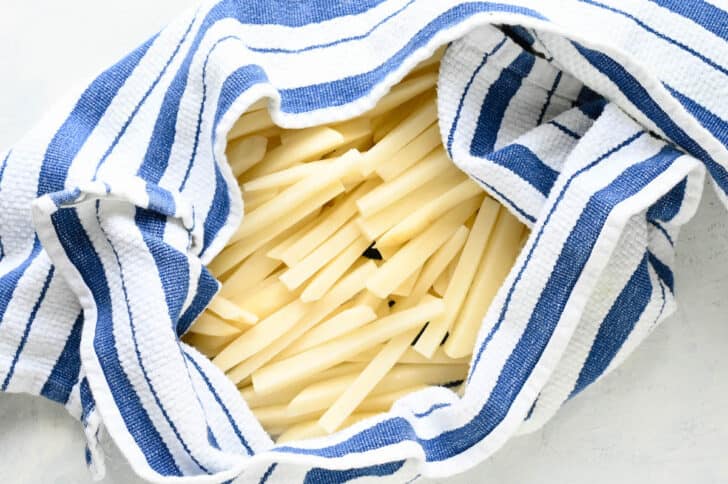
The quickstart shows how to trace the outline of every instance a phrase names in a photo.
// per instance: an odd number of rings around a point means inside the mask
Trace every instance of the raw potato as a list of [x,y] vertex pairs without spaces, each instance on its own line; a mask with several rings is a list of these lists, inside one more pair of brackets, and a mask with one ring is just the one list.
[[400,399],[433,384],[456,389],[466,377],[473,348],[485,313],[528,237],[528,229],[451,163],[442,145],[435,91],[441,51],[419,65],[365,114],[344,121],[301,129],[277,128],[267,110],[268,98],[255,103],[230,130],[226,155],[243,194],[245,219],[222,251],[207,268],[222,282],[221,290],[183,338],[208,357],[239,387],[241,394],[265,428],[281,442],[322,436],[387,411]]

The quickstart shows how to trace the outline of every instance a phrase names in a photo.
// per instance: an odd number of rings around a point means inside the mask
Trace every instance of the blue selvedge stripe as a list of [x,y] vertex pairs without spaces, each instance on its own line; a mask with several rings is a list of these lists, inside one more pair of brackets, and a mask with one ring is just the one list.
[[647,218],[653,220],[659,220],[665,222],[670,222],[679,212],[682,206],[685,196],[687,184],[687,178],[685,178],[648,209],[647,214]]
[[546,99],[542,107],[538,120],[536,124],[540,125],[550,104],[552,98],[559,84],[562,77],[563,71],[558,71],[555,77],[551,87],[547,93]]
[[148,276],[157,280],[161,283],[164,294],[170,320],[174,323],[178,320],[188,293],[189,277],[190,273],[188,255],[164,242],[164,236],[167,218],[165,215],[137,207],[135,211],[134,219],[148,250],[155,262],[155,267],[147,268]]
[[82,410],[81,420],[85,423],[92,412],[95,408],[95,401],[92,394],[89,383],[88,384],[88,379],[84,377],[79,384],[79,396],[81,404]]
[[245,448],[249,455],[255,453],[248,443],[229,410],[224,403],[207,376],[197,362],[191,357],[185,353],[185,358],[192,364],[204,381],[216,401],[225,414],[230,424],[241,443]]
[[579,134],[572,130],[555,120],[551,120],[548,124],[550,124],[569,136],[577,140],[581,138]]
[[631,20],[644,30],[669,43],[692,55],[721,73],[728,75],[728,69],[687,45],[663,33],[658,31],[640,19],[629,13],[594,0],[579,0],[580,2],[615,13]]
[[502,202],[508,205],[527,220],[535,224],[536,218],[534,215],[530,214],[525,211],[518,205],[512,200],[492,185],[480,178],[474,175],[470,174],[470,176],[487,188],[490,191],[495,194],[500,198]]
[[426,410],[422,412],[418,413],[414,413],[413,415],[418,418],[422,418],[427,416],[439,409],[444,408],[451,406],[451,403],[443,402],[445,403],[438,403],[434,404]]
[[660,6],[691,20],[705,29],[722,38],[728,41],[728,12],[704,0],[649,0]]
[[207,306],[219,289],[219,283],[211,274],[206,267],[202,266],[194,298],[187,309],[182,315],[177,322],[177,326],[176,331],[178,336],[185,334],[191,325]]
[[[509,410],[513,398],[517,395],[538,361],[555,328],[566,300],[591,254],[591,249],[613,207],[636,194],[667,168],[681,154],[667,146],[657,154],[628,168],[607,187],[592,195],[568,239],[524,332],[502,369],[495,386],[486,403],[475,417],[462,427],[442,433],[430,439],[419,438],[406,418],[396,417],[382,421],[340,443],[322,448],[299,448],[287,446],[277,447],[275,451],[329,457],[339,457],[346,454],[365,452],[372,449],[372,442],[377,442],[378,448],[396,444],[406,439],[415,441],[423,448],[427,462],[441,461],[463,452],[484,439],[502,420]],[[615,150],[643,133],[639,133],[609,151]],[[497,325],[502,322],[506,302]],[[554,213],[555,204],[547,216]],[[588,169],[594,162],[581,170]]]
[[66,255],[71,263],[77,268],[85,284],[93,295],[97,311],[97,323],[94,338],[94,349],[106,381],[112,383],[108,387],[126,427],[140,449],[151,468],[162,475],[171,475],[182,476],[181,472],[169,450],[142,404],[140,399],[121,365],[113,328],[112,304],[108,283],[103,265],[78,216],[74,209],[64,209],[51,214],[51,221]]
[[669,85],[663,82],[666,89],[682,104],[684,108],[700,122],[700,124],[713,134],[724,146],[728,147],[728,123],[724,120],[700,104]]
[[531,9],[493,2],[468,2],[454,7],[434,19],[413,36],[404,47],[378,67],[368,72],[350,76],[340,79],[312,85],[280,90],[281,98],[281,110],[287,113],[300,113],[322,108],[345,105],[365,96],[371,89],[375,85],[400,66],[405,59],[416,49],[423,46],[441,31],[465,21],[469,17],[480,13],[491,12],[504,12],[523,15],[545,20],[542,14]]
[[492,161],[497,164],[506,168],[531,185],[546,197],[547,197],[559,173],[554,170],[543,162],[540,158],[527,147],[523,145],[514,143],[492,153],[487,155],[487,159]]
[[381,26],[407,9],[416,0],[409,0],[406,4],[401,7],[378,22],[367,31],[362,34],[354,36],[346,37],[331,42],[316,44],[296,49],[274,48],[264,48],[252,46],[247,47],[252,51],[262,53],[283,53],[287,54],[294,53],[299,53],[319,49],[330,47],[344,43],[365,39]]
[[0,327],[3,323],[5,313],[9,304],[12,299],[20,279],[32,262],[38,255],[42,249],[39,239],[35,235],[29,255],[19,264],[0,278]]
[[496,44],[494,48],[484,54],[482,59],[472,74],[465,86],[462,94],[459,100],[457,109],[447,137],[447,149],[448,153],[452,158],[452,146],[454,139],[454,134],[458,126],[465,99],[475,79],[480,71],[485,65],[489,57],[495,54],[506,42],[507,38],[503,37],[500,42]]
[[63,404],[67,403],[71,392],[74,386],[78,381],[81,364],[80,353],[80,344],[84,317],[82,312],[79,313],[73,324],[71,331],[65,342],[64,347],[55,364],[48,378],[42,388],[40,394],[49,399]]
[[604,98],[586,86],[582,86],[573,105],[579,109],[583,114],[595,121],[601,114],[607,102]]
[[333,470],[321,468],[314,468],[308,471],[304,479],[304,484],[342,484],[352,480],[364,477],[380,477],[389,476],[401,469],[406,461],[397,461],[389,463],[345,470]]
[[196,18],[196,15],[190,22],[182,37],[178,42],[173,52],[168,58],[161,70],[136,105],[116,135],[114,139],[97,163],[94,173],[93,178],[96,179],[99,170],[108,157],[113,151],[140,110],[141,108],[157,86],[179,52],[183,44],[190,32]]
[[137,362],[141,370],[145,381],[155,401],[165,420],[170,427],[179,442],[192,461],[204,472],[208,474],[211,473],[194,455],[178,430],[160,399],[155,388],[150,379],[139,348],[135,321],[131,311],[126,283],[125,273],[115,246],[104,228],[100,219],[100,204],[98,200],[96,202],[96,220],[99,228],[103,234],[113,254],[117,266],[128,319]]
[[645,255],[611,306],[600,326],[584,363],[581,369],[574,386],[568,398],[572,398],[597,379],[606,369],[623,344],[642,315],[651,298],[653,289],[648,270],[648,257]]
[[490,86],[482,104],[471,143],[470,148],[470,155],[482,158],[493,151],[507,109],[513,99],[521,88],[524,80],[530,73],[535,63],[535,56],[529,52],[523,51],[506,67],[502,70],[497,80]]
[[653,268],[660,279],[666,284],[670,291],[674,293],[674,276],[672,271],[670,267],[660,260],[652,251],[648,251],[648,259],[650,264]]
[[577,43],[573,43],[577,51],[596,69],[607,77],[615,84],[631,103],[643,112],[645,116],[651,120],[672,140],[704,163],[720,188],[728,194],[728,172],[725,167],[719,164],[709,155],[707,151],[685,132],[672,118],[669,114],[665,112],[644,87],[621,65],[605,54],[584,47]]
[[51,265],[44,282],[39,295],[24,326],[23,334],[16,349],[10,366],[0,389],[5,392],[14,374],[17,363],[27,341],[30,330],[33,325],[36,316],[43,302],[53,277],[55,271],[55,267]]
[[658,222],[654,220],[648,218],[648,222],[661,232],[671,246],[674,246],[674,242],[672,238],[665,228]]
[[269,479],[272,475],[276,468],[278,464],[276,463],[272,463],[266,470],[262,476],[259,482],[259,484],[265,484]]

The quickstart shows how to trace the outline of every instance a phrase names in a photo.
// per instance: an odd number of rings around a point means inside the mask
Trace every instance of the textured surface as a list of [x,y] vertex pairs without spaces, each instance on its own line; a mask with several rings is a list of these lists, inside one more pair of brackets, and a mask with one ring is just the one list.
[[[688,476],[700,482],[725,482],[728,478],[728,466],[720,456],[728,431],[723,410],[728,399],[728,385],[718,377],[726,359],[722,350],[727,334],[724,297],[728,288],[728,234],[725,214],[710,193],[698,217],[684,233],[680,246],[677,272],[678,297],[681,304],[678,315],[660,327],[622,368],[566,407],[543,431],[514,441],[489,462],[462,478],[462,482],[476,482],[488,477],[499,482],[582,482],[588,475],[598,482],[614,481],[637,482],[653,477],[662,482],[684,482]],[[145,38],[175,13],[181,2],[128,2],[123,6],[99,6],[84,0],[62,8],[49,1],[35,0],[28,2],[5,1],[0,22],[0,57],[3,68],[2,92],[15,94],[0,96],[0,146],[8,146],[42,114],[41,110],[70,87]],[[82,441],[75,424],[59,407],[23,397],[1,395],[0,400],[0,469],[2,482],[32,482],[44,479],[59,482],[83,482],[87,479],[81,457]],[[108,457],[109,482],[130,482],[129,472],[118,453],[112,452]],[[23,459],[29,452],[42,457],[47,466],[37,466],[38,458]],[[36,93],[32,99],[16,95],[21,92]]]

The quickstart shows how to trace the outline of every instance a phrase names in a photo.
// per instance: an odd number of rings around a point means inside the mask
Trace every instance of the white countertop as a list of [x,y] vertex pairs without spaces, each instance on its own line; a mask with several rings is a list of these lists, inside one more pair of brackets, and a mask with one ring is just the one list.
[[[492,459],[448,483],[548,484],[657,482],[667,484],[693,482],[704,484],[728,482],[728,309],[728,217],[710,190],[706,192],[700,212],[684,231],[679,242],[676,275],[679,311],[657,329],[623,366],[567,404],[543,430],[513,440]],[[28,0],[2,0],[0,7],[0,150],[9,146],[25,132],[57,98],[150,36],[183,8],[196,3],[192,0],[127,0],[123,2]],[[5,484],[35,482],[76,483],[91,482],[83,461],[83,437],[79,427],[59,405],[28,396],[0,394],[0,482]],[[108,474],[105,483],[132,483],[137,481],[113,444],[106,441]]]

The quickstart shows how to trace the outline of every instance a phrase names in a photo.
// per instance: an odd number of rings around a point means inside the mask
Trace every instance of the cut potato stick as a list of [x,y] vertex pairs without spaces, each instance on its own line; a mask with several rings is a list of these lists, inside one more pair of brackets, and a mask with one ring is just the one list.
[[341,426],[346,419],[362,402],[366,397],[395,365],[417,334],[418,328],[413,331],[406,332],[390,340],[384,347],[326,411],[319,420],[319,424],[329,433],[333,432]]
[[295,165],[289,168],[266,175],[244,183],[242,187],[246,194],[252,192],[264,190],[284,188],[316,173],[319,169],[329,166],[331,162],[321,161]]
[[478,200],[474,198],[452,210],[422,233],[408,243],[389,259],[384,262],[377,272],[367,283],[367,289],[376,295],[383,298],[389,295],[442,245],[451,237],[471,214],[478,209]]
[[444,306],[442,300],[432,297],[426,297],[421,304],[410,309],[393,314],[361,328],[333,341],[316,347],[284,360],[279,361],[260,369],[253,373],[252,378],[256,391],[273,391],[284,386],[289,382],[316,372],[325,370],[354,355],[388,339],[421,325],[442,313]]
[[213,298],[208,307],[208,309],[223,319],[245,326],[249,326],[254,324],[259,320],[258,316],[242,308],[233,302],[221,295],[218,295]]
[[316,174],[311,175],[290,186],[284,190],[276,197],[245,216],[245,221],[238,229],[231,239],[233,242],[244,238],[270,225],[277,225],[277,220],[284,217],[291,212],[291,207],[295,207],[305,200],[311,199],[318,193],[325,190],[331,184],[337,181],[347,173],[356,169],[361,159],[360,154],[355,151],[350,151],[329,168],[317,170]]
[[389,230],[377,240],[380,245],[402,244],[424,230],[429,225],[452,208],[473,197],[483,196],[482,189],[471,179],[467,179],[438,197],[434,198],[411,214]]
[[420,108],[416,110],[391,131],[365,154],[364,162],[362,164],[362,172],[365,176],[369,176],[380,164],[388,162],[391,158],[394,155],[428,127],[437,120],[437,106],[434,99],[428,99]]
[[467,356],[472,352],[475,341],[484,316],[494,296],[510,270],[520,250],[520,241],[522,230],[522,224],[504,208],[500,208],[499,215],[476,275],[470,288],[465,302],[444,346],[444,350],[451,358],[459,358]]
[[[336,310],[336,308],[347,301],[364,288],[366,281],[376,269],[376,265],[371,261],[367,261],[338,282],[326,296],[315,303],[310,313],[306,315],[303,321],[262,351],[232,369],[228,374],[229,378],[236,383],[246,378],[278,355],[285,349],[304,334]],[[260,389],[255,390],[262,394]]]
[[299,224],[304,225],[308,220],[308,216],[316,212],[327,202],[345,190],[340,181],[335,181],[309,199],[292,208],[287,216],[246,238],[240,240],[226,247],[226,249],[214,259],[210,266],[216,266],[221,273],[227,270],[219,270],[224,267],[231,268],[244,258],[251,254],[276,237],[293,227],[292,232],[296,230],[295,226]]
[[294,265],[319,246],[349,220],[353,216],[357,213],[356,200],[370,191],[378,184],[374,180],[366,182],[357,188],[352,192],[339,200],[331,207],[324,209],[316,226],[293,244],[281,255],[281,258],[289,267]]
[[242,334],[213,359],[213,363],[222,370],[226,371],[269,345],[283,334],[290,330],[305,314],[309,307],[306,303],[296,299],[263,320]]
[[396,402],[403,397],[424,389],[428,387],[428,386],[424,384],[414,385],[407,388],[377,395],[370,396],[363,401],[356,409],[357,412],[378,412],[389,411]]
[[429,153],[441,145],[440,133],[438,124],[434,123],[396,153],[388,162],[379,164],[374,171],[384,180],[387,181],[394,179],[418,161],[422,159]]
[[433,284],[432,287],[434,293],[439,296],[444,296],[450,283],[453,271],[457,264],[458,259],[454,259],[448,266],[437,278]]
[[420,266],[406,279],[396,288],[393,290],[392,295],[397,296],[405,297],[410,296],[420,274],[422,270],[423,266]]
[[439,248],[426,262],[409,298],[403,302],[404,307],[408,307],[421,299],[427,292],[441,273],[445,272],[449,264],[453,261],[464,245],[468,237],[469,231],[466,226],[460,226],[448,241]]
[[419,188],[426,183],[449,169],[454,169],[443,150],[438,149],[398,177],[377,187],[366,195],[358,199],[356,203],[360,213],[365,217],[369,217]]
[[[441,347],[436,351],[431,358],[425,357],[418,353],[410,346],[401,357],[398,363],[403,364],[421,364],[444,365],[468,365],[470,361],[470,357],[453,359],[446,355]],[[354,363],[363,363],[368,364],[378,353],[385,345],[381,345],[365,352],[359,354],[351,358],[347,359],[347,362]]]
[[240,334],[241,330],[237,327],[231,324],[226,322],[221,318],[209,312],[205,311],[197,318],[188,331],[201,335],[226,337]]
[[248,290],[261,282],[277,269],[281,265],[279,261],[267,257],[263,251],[258,251],[241,263],[225,280],[220,292],[222,296],[234,299]]
[[293,415],[288,412],[286,405],[272,405],[274,406],[259,407],[252,410],[257,420],[266,428],[276,428],[287,427],[294,424],[310,420],[319,416],[322,411],[317,411],[306,414]]
[[[326,435],[326,431],[320,427],[317,420],[310,420],[310,421],[298,423],[290,426],[286,431],[280,434],[276,441],[277,444],[299,440],[320,437]],[[378,409],[370,412],[362,412],[351,415],[342,425],[342,429],[351,426],[359,422],[375,416],[382,411]]]
[[362,236],[358,236],[345,250],[340,253],[314,276],[301,295],[301,299],[306,302],[316,301],[322,298],[325,294],[362,255],[365,250],[369,247],[370,241]]
[[446,308],[443,314],[431,321],[414,346],[415,350],[426,356],[431,356],[440,344],[456,318],[464,300],[484,251],[497,217],[500,204],[493,199],[485,198],[482,203],[449,285],[443,298]]
[[245,174],[246,181],[285,169],[298,163],[316,160],[337,147],[344,142],[344,137],[336,130],[326,127],[310,128],[310,132],[304,136],[294,136],[285,143],[269,151],[261,163]]
[[353,307],[345,310],[335,315],[331,318],[323,322],[307,333],[295,343],[287,348],[285,352],[281,353],[281,358],[286,358],[318,345],[322,344],[361,327],[362,326],[375,320],[377,316],[373,309],[369,306],[364,305]]
[[[467,373],[467,365],[447,365],[443,366],[429,365],[397,365],[377,384],[369,395],[374,396],[388,393],[398,390],[404,387],[419,384],[442,384],[459,380],[465,377]],[[287,409],[290,415],[303,415],[328,409],[346,389],[352,386],[358,375],[344,375],[339,377],[311,384],[301,391],[288,405]]]
[[268,143],[267,137],[257,135],[247,137],[238,139],[229,143],[226,151],[226,155],[234,176],[237,177],[264,159]]
[[243,136],[270,128],[275,126],[267,109],[262,111],[262,109],[243,114],[233,126],[226,137],[229,141]]
[[241,389],[240,393],[251,408],[265,406],[287,404],[305,387],[317,381],[321,381],[345,375],[354,375],[360,372],[366,366],[361,363],[342,363],[342,364],[308,378],[299,380],[295,384],[280,390],[280,391],[262,395],[255,392],[253,386],[249,385]]
[[375,117],[385,112],[390,111],[435,86],[437,81],[437,75],[436,73],[419,76],[403,82],[394,87],[390,92],[380,99],[376,106],[364,115],[368,117]]
[[371,120],[367,117],[358,117],[332,126],[332,128],[339,132],[344,138],[343,144],[358,141],[372,135]]
[[313,217],[305,224],[299,228],[291,235],[287,237],[265,252],[266,256],[272,259],[280,261],[282,260],[282,256],[288,249],[291,246],[304,236],[320,222],[319,218],[320,214],[314,217]]
[[451,173],[439,178],[435,179],[391,205],[385,210],[381,211],[370,217],[365,218],[361,217],[357,218],[357,223],[362,232],[373,240],[377,238],[400,221],[426,203],[431,199],[447,191],[450,183],[461,177],[460,173]]
[[243,191],[244,207],[245,213],[247,213],[254,210],[265,203],[274,198],[278,195],[279,191],[278,189],[271,189],[262,191],[247,193]]
[[351,221],[338,230],[333,236],[295,265],[281,275],[280,280],[291,290],[298,288],[307,280],[339,254],[346,250],[351,244],[361,237],[360,231],[355,223]]
[[238,301],[238,305],[256,315],[261,319],[266,318],[296,298],[296,294],[290,292],[280,281],[276,280],[264,285],[262,283],[260,290],[247,293],[245,297]]
[[213,336],[189,332],[182,337],[184,342],[194,347],[207,357],[212,358],[231,341],[236,338],[236,334],[228,336]]

